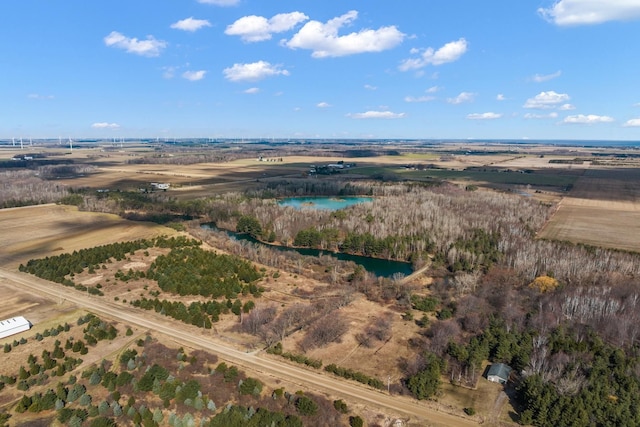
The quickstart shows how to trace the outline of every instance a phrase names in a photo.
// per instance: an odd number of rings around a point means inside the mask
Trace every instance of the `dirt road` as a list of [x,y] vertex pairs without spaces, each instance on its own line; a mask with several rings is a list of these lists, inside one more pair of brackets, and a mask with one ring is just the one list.
[[473,426],[478,424],[472,420],[437,411],[417,401],[403,397],[389,395],[384,392],[317,372],[312,371],[262,357],[253,353],[243,352],[227,347],[204,336],[188,330],[181,330],[178,321],[172,322],[168,319],[153,312],[142,312],[131,307],[107,301],[103,298],[90,296],[26,274],[0,269],[0,280],[15,289],[30,290],[42,296],[48,297],[57,301],[66,300],[97,314],[102,314],[117,320],[163,334],[185,345],[210,351],[226,361],[272,377],[282,379],[313,391],[323,392],[350,400],[360,402],[373,409],[405,418],[410,418],[411,422],[429,426]]

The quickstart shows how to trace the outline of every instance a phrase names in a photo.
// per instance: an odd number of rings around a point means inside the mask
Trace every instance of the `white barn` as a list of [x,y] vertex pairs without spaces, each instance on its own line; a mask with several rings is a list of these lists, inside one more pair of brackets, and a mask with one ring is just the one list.
[[0,321],[0,339],[29,330],[32,326],[30,322],[22,316],[18,316],[16,317]]

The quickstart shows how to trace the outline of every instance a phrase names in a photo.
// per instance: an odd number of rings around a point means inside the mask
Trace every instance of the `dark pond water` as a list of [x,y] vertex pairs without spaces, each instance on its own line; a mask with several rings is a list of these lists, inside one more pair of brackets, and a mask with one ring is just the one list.
[[328,255],[342,261],[351,261],[362,266],[367,271],[379,277],[390,277],[396,273],[401,273],[405,275],[410,275],[413,271],[410,263],[368,257],[341,253],[337,253],[309,248],[294,248],[268,244],[261,242],[246,234],[237,233],[230,231],[218,228],[211,223],[201,225],[203,228],[225,232],[229,236],[237,240],[246,241],[265,246],[280,251],[293,251],[303,255],[317,257],[321,255]]

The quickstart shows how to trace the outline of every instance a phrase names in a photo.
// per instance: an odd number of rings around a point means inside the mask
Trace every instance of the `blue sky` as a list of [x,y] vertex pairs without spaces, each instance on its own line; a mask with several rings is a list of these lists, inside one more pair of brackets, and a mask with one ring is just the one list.
[[0,6],[0,138],[87,138],[155,137],[268,138],[378,138],[585,139],[640,140],[640,0],[424,0],[418,1],[346,0],[330,2],[296,0],[2,0]]

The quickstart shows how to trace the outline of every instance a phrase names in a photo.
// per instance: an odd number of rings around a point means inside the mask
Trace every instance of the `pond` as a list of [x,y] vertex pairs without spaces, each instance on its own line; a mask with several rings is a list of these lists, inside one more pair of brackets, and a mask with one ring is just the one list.
[[372,197],[348,196],[350,197],[289,197],[278,201],[279,206],[290,206],[299,209],[305,209],[338,210],[357,204],[374,201]]
[[361,266],[367,271],[379,277],[391,277],[396,273],[400,273],[406,276],[413,272],[411,264],[407,262],[388,260],[328,251],[310,248],[295,248],[269,244],[257,240],[247,234],[234,232],[216,227],[213,223],[202,224],[202,228],[225,232],[228,236],[237,240],[246,241],[256,244],[263,245],[275,250],[284,251],[293,251],[303,255],[317,257],[323,255],[327,255],[342,261],[351,261]]

